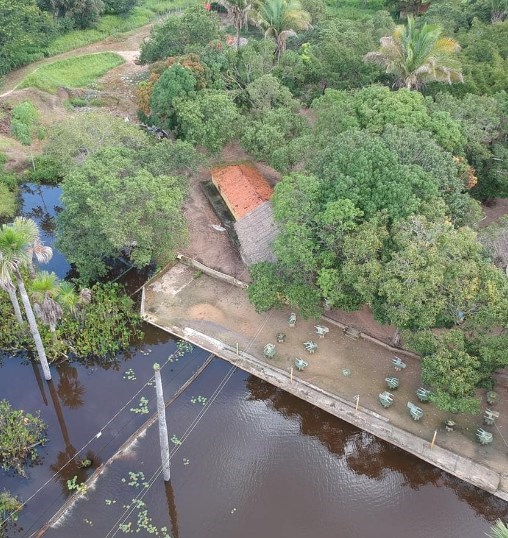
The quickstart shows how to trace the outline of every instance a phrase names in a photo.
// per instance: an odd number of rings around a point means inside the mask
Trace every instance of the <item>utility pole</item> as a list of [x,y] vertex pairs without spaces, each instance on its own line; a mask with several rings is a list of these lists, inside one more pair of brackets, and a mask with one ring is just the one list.
[[155,363],[153,367],[154,371],[156,389],[157,399],[157,405],[159,429],[160,444],[161,452],[161,458],[163,473],[163,478],[166,483],[170,478],[169,444],[165,411],[165,405],[159,364]]

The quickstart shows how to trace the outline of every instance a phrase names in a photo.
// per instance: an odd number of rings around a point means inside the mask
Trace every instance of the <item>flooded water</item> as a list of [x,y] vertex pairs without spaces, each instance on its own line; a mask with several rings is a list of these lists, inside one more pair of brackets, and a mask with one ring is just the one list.
[[[129,486],[129,472],[143,472],[148,481],[160,465],[157,427],[150,427],[126,455],[115,461],[103,474],[85,500],[80,500],[58,527],[47,532],[48,537],[110,538],[121,533],[119,524],[128,525],[139,537],[151,534],[139,522],[140,507],[132,512],[132,499],[141,495],[155,527],[167,526],[174,538],[282,537],[286,538],[321,537],[360,538],[374,536],[396,538],[443,537],[480,538],[497,517],[508,518],[507,504],[252,376],[237,370],[216,394],[231,366],[216,358],[179,398],[169,405],[167,413],[169,434],[176,443],[185,439],[172,459],[172,479],[169,487],[158,477],[148,488]],[[48,443],[40,452],[40,460],[27,470],[27,479],[0,471],[0,490],[6,488],[28,502],[17,525],[7,536],[27,537],[41,527],[71,494],[66,483],[76,475],[81,482],[110,457],[154,412],[154,387],[147,384],[155,361],[164,364],[177,345],[166,333],[148,327],[143,340],[104,366],[73,363],[53,368],[54,380],[46,384],[38,368],[22,358],[4,357],[0,370],[0,398],[7,398],[13,405],[32,413],[40,409],[42,418],[48,425]],[[50,245],[58,203],[58,189],[43,187],[40,192],[24,193],[23,213],[39,220]],[[162,371],[166,400],[208,359],[208,353],[197,349],[180,358],[166,363]],[[71,268],[57,252],[49,269],[64,277]],[[82,469],[79,462],[87,458],[94,462],[90,469]],[[140,397],[146,397],[148,413],[141,413]],[[130,284],[135,290],[141,276]],[[194,424],[200,412],[206,413]]]

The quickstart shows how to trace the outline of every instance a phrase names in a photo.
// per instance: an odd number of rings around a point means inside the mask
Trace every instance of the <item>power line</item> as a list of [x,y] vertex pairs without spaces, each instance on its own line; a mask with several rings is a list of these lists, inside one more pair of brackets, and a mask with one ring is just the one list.
[[[120,408],[121,409],[103,425],[98,432],[85,443],[63,466],[40,486],[30,497],[20,504],[18,508],[10,513],[0,524],[0,528],[8,521],[18,513],[36,496],[50,483],[81,453],[96,439],[100,438],[105,428],[107,428],[145,388],[151,384],[153,380],[153,376]],[[168,364],[178,351],[178,349],[168,357],[161,367],[162,368]],[[110,442],[112,442],[130,422],[130,420],[117,434]],[[187,366],[187,365],[182,368],[177,375],[181,373]],[[108,445],[105,445],[100,449],[102,450]]]
[[[177,444],[171,452],[169,458],[170,461],[202,419],[205,414],[209,409],[222,391],[229,380],[240,366],[233,365],[226,374],[217,387],[204,408],[200,411]],[[137,507],[135,501],[142,500],[156,480],[162,472],[162,464],[156,470],[148,482],[148,486],[133,499],[133,501],[111,528],[104,538],[114,538],[119,531],[121,526],[132,514]],[[269,312],[250,341],[245,351],[249,350],[271,317],[272,313]],[[245,360],[244,356],[240,362]]]

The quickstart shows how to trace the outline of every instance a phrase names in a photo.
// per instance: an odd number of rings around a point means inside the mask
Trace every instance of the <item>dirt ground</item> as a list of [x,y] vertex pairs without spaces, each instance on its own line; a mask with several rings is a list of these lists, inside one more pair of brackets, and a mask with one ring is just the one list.
[[508,214],[508,198],[500,198],[492,201],[487,204],[484,204],[483,209],[485,214],[485,218],[480,222],[480,226],[485,227],[491,224],[502,216]]
[[[392,364],[393,352],[367,340],[348,338],[340,328],[329,323],[320,321],[331,330],[322,340],[315,334],[315,321],[298,320],[295,329],[288,326],[289,310],[270,311],[266,314],[257,314],[248,301],[246,291],[204,274],[197,274],[195,269],[179,263],[146,287],[144,307],[148,319],[160,326],[170,328],[176,326],[190,334],[195,331],[205,335],[212,341],[222,342],[232,347],[239,343],[239,348],[262,360],[289,371],[296,356],[308,360],[309,366],[302,373],[294,372],[301,378],[352,402],[358,394],[361,406],[387,418],[391,423],[428,441],[432,440],[433,432],[437,430],[437,445],[487,465],[498,472],[507,472],[508,438],[508,389],[496,386],[501,398],[495,409],[501,413],[494,428],[482,425],[482,416],[486,406],[484,390],[478,392],[483,402],[480,416],[450,415],[437,410],[432,403],[420,404],[414,392],[421,386],[419,360],[399,353],[408,367],[397,373]],[[385,410],[378,401],[378,394],[386,390],[385,377],[400,378],[400,387],[393,392],[395,405]],[[475,432],[480,426],[494,433],[494,443],[485,447],[475,441]],[[409,400],[424,409],[424,417],[418,422],[411,420],[407,407]],[[266,343],[275,343],[278,352],[274,359],[264,359],[263,348]],[[303,341],[312,340],[319,344],[316,353],[310,354],[304,350]],[[451,417],[457,424],[457,431],[450,433],[444,430],[444,421]],[[276,336],[280,331],[288,335],[285,344],[276,344]],[[351,374],[348,378],[342,374],[342,368],[350,369]]]

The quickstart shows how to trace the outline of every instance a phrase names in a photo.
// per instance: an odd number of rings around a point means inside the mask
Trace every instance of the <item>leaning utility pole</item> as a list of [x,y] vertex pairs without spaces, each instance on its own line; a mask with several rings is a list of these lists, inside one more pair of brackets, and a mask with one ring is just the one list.
[[159,364],[155,363],[153,367],[154,371],[157,399],[158,421],[159,425],[159,431],[161,454],[161,458],[163,473],[163,478],[166,482],[170,480],[170,470],[169,449],[169,445],[165,411],[165,405]]

